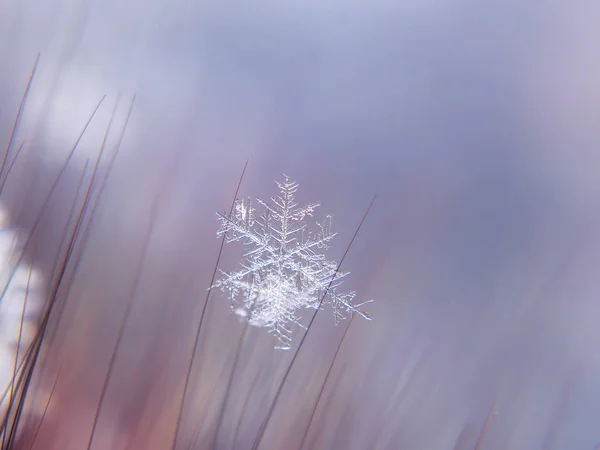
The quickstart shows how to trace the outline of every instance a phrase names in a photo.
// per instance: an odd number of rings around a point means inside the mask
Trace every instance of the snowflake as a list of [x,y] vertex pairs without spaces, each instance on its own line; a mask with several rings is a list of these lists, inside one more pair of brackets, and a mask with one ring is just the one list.
[[270,203],[256,199],[263,210],[262,215],[256,217],[256,210],[249,199],[237,199],[231,215],[217,214],[221,226],[216,235],[225,237],[227,243],[239,241],[245,245],[240,271],[221,271],[222,276],[214,285],[230,298],[232,311],[242,320],[254,326],[267,328],[279,341],[278,349],[290,349],[293,325],[304,328],[297,310],[308,309],[318,309],[325,303],[332,305],[335,324],[354,312],[369,320],[368,315],[359,308],[366,303],[354,304],[355,292],[339,293],[337,289],[348,274],[339,271],[336,263],[327,260],[323,254],[336,234],[331,232],[331,216],[327,216],[323,222],[317,224],[317,232],[309,230],[306,219],[312,216],[319,204],[311,204],[299,208],[294,197],[299,185],[285,176],[285,181],[276,183],[280,191],[278,197],[272,197]]

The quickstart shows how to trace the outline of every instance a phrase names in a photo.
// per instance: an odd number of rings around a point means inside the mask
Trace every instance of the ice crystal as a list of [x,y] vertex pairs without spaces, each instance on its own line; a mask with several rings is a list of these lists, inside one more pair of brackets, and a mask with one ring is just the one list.
[[316,231],[309,228],[307,220],[320,205],[315,203],[300,207],[294,198],[299,185],[285,176],[284,182],[276,182],[280,195],[271,198],[271,202],[256,199],[263,212],[258,217],[250,199],[237,199],[231,215],[217,214],[220,225],[217,236],[225,236],[226,242],[243,242],[245,249],[239,271],[221,271],[221,277],[214,285],[229,297],[232,309],[239,318],[254,326],[267,328],[277,339],[279,349],[290,349],[293,326],[303,327],[298,311],[305,309],[318,309],[324,304],[331,304],[336,324],[354,312],[368,319],[368,315],[359,308],[366,303],[354,304],[355,292],[339,293],[337,289],[348,272],[340,272],[337,264],[326,259],[324,253],[337,233],[331,232],[331,216],[326,216],[324,220],[316,223]]

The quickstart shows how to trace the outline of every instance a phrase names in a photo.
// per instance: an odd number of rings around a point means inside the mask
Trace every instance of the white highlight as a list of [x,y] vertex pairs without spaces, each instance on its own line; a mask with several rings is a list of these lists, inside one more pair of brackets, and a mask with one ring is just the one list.
[[23,260],[23,241],[16,230],[10,227],[7,213],[0,203],[0,400],[0,419],[4,418],[10,402],[11,385],[15,371],[15,363],[20,367],[24,360],[28,349],[32,343],[38,330],[39,320],[43,311],[42,279],[39,273],[29,264]]

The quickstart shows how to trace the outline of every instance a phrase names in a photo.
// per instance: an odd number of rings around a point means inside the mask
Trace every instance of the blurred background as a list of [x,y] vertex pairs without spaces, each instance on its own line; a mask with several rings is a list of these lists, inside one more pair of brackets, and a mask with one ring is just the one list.
[[[555,450],[594,449],[600,442],[600,171],[600,4],[594,1],[460,0],[193,1],[187,0],[3,0],[0,4],[0,140],[6,142],[38,52],[39,61],[14,142],[25,144],[2,195],[14,222],[30,231],[52,184],[97,103],[106,96],[69,163],[35,233],[35,262],[49,278],[83,169],[88,177],[114,110],[116,114],[107,142],[105,163],[115,151],[134,96],[135,103],[114,168],[110,173],[43,372],[41,386],[51,387],[60,369],[55,395],[33,448],[71,450],[86,448],[121,321],[134,284],[155,197],[160,194],[159,212],[99,419],[93,449],[170,449],[197,327],[219,249],[216,212],[227,212],[245,162],[250,159],[239,196],[268,198],[284,173],[299,183],[299,203],[321,202],[316,219],[332,214],[337,237],[327,256],[339,261],[374,194],[378,198],[341,268],[352,272],[343,285],[363,300],[376,299],[368,308],[373,320],[354,319],[332,370],[304,447],[317,449],[488,450]],[[251,328],[244,343],[220,427],[218,420],[242,327],[217,290],[211,294],[193,368],[177,448],[250,449],[293,352],[276,351],[266,330]],[[329,311],[317,317],[283,390],[260,447],[266,449],[298,448],[345,325],[334,327]],[[220,266],[235,269],[242,248],[226,244]]]

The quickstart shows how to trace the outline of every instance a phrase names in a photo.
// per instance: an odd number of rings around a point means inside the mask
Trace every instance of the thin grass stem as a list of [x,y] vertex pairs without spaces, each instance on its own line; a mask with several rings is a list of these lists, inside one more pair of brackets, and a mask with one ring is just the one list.
[[266,416],[260,428],[252,447],[252,450],[257,450],[264,436],[266,430],[269,424],[276,405],[283,390],[283,388],[290,374],[299,353],[314,322],[318,312],[321,308],[325,298],[340,268],[365,221],[375,202],[377,196],[374,196],[370,204],[362,218],[337,267],[336,272],[333,276],[316,309],[310,320],[287,369],[279,385],[275,395],[269,406]]
[[136,297],[143,270],[144,264],[150,245],[151,238],[156,224],[159,204],[159,198],[158,195],[152,206],[149,226],[144,238],[141,256],[137,266],[124,314],[120,324],[116,341],[110,358],[107,372],[104,380],[98,405],[96,410],[93,424],[88,443],[86,449],[90,450],[93,444],[101,411],[104,403],[114,368],[129,317]]
[[[220,245],[209,288],[207,292],[196,331],[195,338],[186,374],[182,396],[180,402],[171,449],[175,450],[179,434],[187,395],[192,371],[194,364],[205,314],[214,282],[225,243],[225,236],[222,237]],[[229,214],[232,214],[239,192],[247,166],[249,161],[247,160],[245,164],[238,183],[230,209]]]

